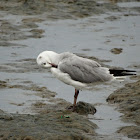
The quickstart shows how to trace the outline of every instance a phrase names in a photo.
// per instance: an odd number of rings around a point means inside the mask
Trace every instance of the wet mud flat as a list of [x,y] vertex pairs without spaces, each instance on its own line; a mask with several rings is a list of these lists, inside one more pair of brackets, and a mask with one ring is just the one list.
[[1,2],[0,10],[8,11],[12,14],[25,15],[33,15],[45,13],[47,19],[70,19],[79,17],[81,18],[93,15],[94,14],[100,14],[109,11],[116,11],[121,10],[120,8],[115,5],[109,2],[110,3],[96,3],[99,1],[95,0],[73,0],[57,0],[59,1],[54,0],[50,1],[51,0],[43,0],[39,1],[35,0],[15,0],[11,2],[9,1],[6,2],[4,1]]
[[108,97],[107,100],[109,103],[113,103],[117,105],[118,105],[119,111],[123,113],[122,119],[123,121],[132,123],[135,125],[123,127],[118,130],[118,133],[123,133],[123,134],[128,136],[129,138],[140,139],[140,106],[140,76],[136,77],[137,81],[133,83],[129,83],[124,86],[123,88],[117,90]]
[[[138,16],[139,8],[135,7],[127,8],[122,8],[117,6],[114,1],[105,3],[95,0],[91,1],[85,0],[60,0],[56,2],[55,0],[43,0],[39,1],[35,0],[20,0],[6,1],[2,0],[0,6],[0,22],[1,26],[0,31],[0,49],[5,49],[6,57],[1,58],[0,71],[1,75],[0,84],[0,92],[6,91],[6,93],[13,93],[15,100],[10,102],[13,108],[20,107],[26,110],[22,112],[16,112],[12,113],[4,112],[0,107],[0,139],[4,140],[7,139],[25,140],[48,139],[52,140],[55,139],[81,139],[90,140],[95,139],[100,140],[115,139],[117,138],[99,135],[95,131],[98,126],[90,121],[88,119],[87,114],[94,114],[95,109],[93,105],[84,103],[83,102],[79,104],[80,110],[77,110],[78,113],[74,113],[66,110],[67,105],[68,106],[72,104],[62,99],[55,98],[57,93],[51,91],[45,87],[35,83],[37,74],[49,73],[49,70],[37,67],[35,59],[28,56],[26,58],[20,51],[14,52],[14,49],[19,49],[28,54],[27,50],[25,49],[30,47],[19,42],[23,40],[34,39],[39,39],[43,38],[46,31],[40,28],[39,24],[46,20],[54,21],[68,19],[84,18],[89,16],[98,15],[108,12],[125,12],[121,15],[126,17],[130,16]],[[117,131],[131,138],[140,139],[139,132],[140,132],[139,125],[139,97],[139,81],[133,84],[128,84],[123,88],[116,91],[108,97],[108,102],[114,103],[122,109],[120,111],[124,113],[123,120],[127,122],[135,122],[134,126],[123,127]],[[24,98],[30,98],[30,95],[36,95],[28,101],[30,102],[26,107],[26,102],[21,101],[16,103],[16,96],[24,91]],[[120,48],[111,50],[112,53],[116,55],[124,52],[124,50]],[[110,16],[105,20],[112,21],[119,20],[120,16]],[[105,60],[101,61],[93,57],[88,57],[103,63],[107,61]],[[138,65],[130,67],[139,69]],[[13,20],[12,15],[18,18]],[[98,23],[103,21],[93,20]],[[83,49],[83,51],[91,51],[87,49]],[[27,79],[31,74],[31,80]],[[130,94],[134,94],[134,96],[129,96]],[[110,43],[109,39],[106,43]],[[48,75],[47,78],[52,79]],[[17,90],[17,94],[15,94],[15,90]],[[135,12],[130,13],[131,10]]]
[[43,140],[41,139],[48,140],[67,139],[69,140],[74,139],[84,139],[82,140],[93,139],[97,135],[94,131],[94,130],[97,126],[89,121],[88,122],[87,118],[82,115],[78,115],[77,113],[72,113],[61,110],[55,110],[53,107],[52,111],[45,113],[41,113],[37,115],[24,115],[6,114],[2,111],[0,111],[0,138],[3,140],[7,139],[8,140],[14,140],[12,139],[21,140]]
[[[8,113],[1,110],[0,111],[0,139],[5,140],[5,139],[10,140],[16,139],[17,140],[40,140],[44,139],[48,140],[65,139],[71,140],[70,139],[92,139],[97,135],[94,130],[97,126],[96,124],[92,123],[87,119],[87,116],[90,112],[90,114],[94,114],[95,113],[95,109],[93,105],[87,103],[81,102],[80,101],[77,105],[76,111],[75,113],[66,109],[68,106],[72,105],[72,104],[62,99],[54,98],[56,94],[56,93],[50,91],[45,87],[40,87],[34,84],[30,81],[26,81],[26,85],[20,84],[12,85],[7,81],[0,81],[0,88],[1,90],[6,89],[21,89],[25,90],[28,95],[29,91],[33,91],[36,96],[39,96],[48,101],[47,103],[42,100],[32,103],[30,107],[30,114],[24,113],[26,114],[12,113]],[[24,103],[19,104],[13,103],[11,103],[12,105],[17,106],[24,106]]]

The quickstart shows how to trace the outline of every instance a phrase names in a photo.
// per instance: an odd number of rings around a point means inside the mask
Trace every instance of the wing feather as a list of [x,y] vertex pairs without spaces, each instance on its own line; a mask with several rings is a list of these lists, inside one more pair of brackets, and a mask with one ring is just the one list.
[[108,69],[103,67],[95,61],[88,59],[76,56],[77,55],[72,55],[74,56],[68,57],[64,59],[58,64],[58,68],[64,73],[70,74],[69,75],[73,80],[85,83],[89,83],[98,82],[108,81],[108,80],[112,79],[112,75],[110,75]]

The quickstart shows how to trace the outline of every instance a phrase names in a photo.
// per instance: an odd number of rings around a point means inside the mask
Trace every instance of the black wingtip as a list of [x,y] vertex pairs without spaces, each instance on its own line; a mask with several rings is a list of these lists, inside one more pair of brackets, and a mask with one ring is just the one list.
[[112,74],[115,76],[127,76],[136,75],[136,71],[132,70],[119,70],[113,69],[109,69],[111,75]]

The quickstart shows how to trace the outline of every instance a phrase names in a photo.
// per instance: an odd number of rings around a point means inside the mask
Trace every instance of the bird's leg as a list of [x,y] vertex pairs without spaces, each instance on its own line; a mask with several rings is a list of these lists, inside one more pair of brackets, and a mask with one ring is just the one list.
[[74,100],[74,102],[72,106],[67,107],[68,110],[72,110],[74,112],[75,111],[76,103],[79,92],[79,90],[75,89]]
[[75,89],[74,101],[73,106],[73,112],[75,110],[77,98],[79,93],[79,90]]

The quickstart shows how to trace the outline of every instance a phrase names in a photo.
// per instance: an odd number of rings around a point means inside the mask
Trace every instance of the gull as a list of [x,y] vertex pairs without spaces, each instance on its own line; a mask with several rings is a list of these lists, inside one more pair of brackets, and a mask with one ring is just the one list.
[[37,58],[37,64],[46,68],[49,68],[54,76],[63,82],[74,87],[75,89],[74,100],[72,108],[73,112],[75,110],[77,99],[79,92],[79,90],[86,89],[90,89],[94,84],[99,83],[108,82],[112,81],[116,79],[115,76],[135,75],[130,72],[134,72],[136,71],[126,70],[119,70],[111,69],[104,67],[103,68],[100,64],[93,60],[86,58],[81,57],[69,52],[66,52],[58,54],[58,53],[51,51],[44,51],[40,53]]

